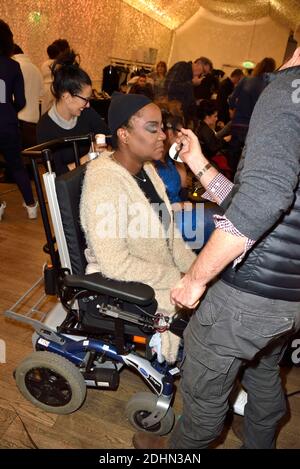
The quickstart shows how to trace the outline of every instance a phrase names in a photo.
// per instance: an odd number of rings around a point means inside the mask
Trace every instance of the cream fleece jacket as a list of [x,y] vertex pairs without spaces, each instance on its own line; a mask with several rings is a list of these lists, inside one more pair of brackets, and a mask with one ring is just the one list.
[[[110,155],[104,155],[90,162],[87,168],[83,185],[80,208],[81,224],[86,237],[87,246],[86,255],[88,264],[86,273],[100,271],[105,276],[119,280],[142,282],[149,285],[154,289],[160,310],[172,317],[175,312],[175,308],[170,302],[170,290],[181,277],[180,272],[185,273],[190,267],[196,256],[184,242],[173,222],[171,206],[166,193],[165,186],[151,163],[145,164],[144,168],[152,182],[158,194],[165,204],[172,220],[169,229],[167,238],[161,223],[156,213],[134,178],[125,168],[114,161]],[[179,338],[168,332],[162,334],[163,353],[166,359],[171,362],[175,362]]]

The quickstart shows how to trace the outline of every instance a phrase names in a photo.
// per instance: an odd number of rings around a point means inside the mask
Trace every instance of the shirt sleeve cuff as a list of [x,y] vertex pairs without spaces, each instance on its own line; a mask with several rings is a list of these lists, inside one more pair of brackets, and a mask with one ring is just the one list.
[[239,256],[233,261],[233,268],[239,263],[242,261],[246,254],[256,241],[246,237],[228,220],[226,216],[214,215],[214,219],[215,227],[220,229],[233,235],[236,236],[245,238],[245,243],[243,253]]
[[222,173],[218,173],[207,186],[206,191],[202,194],[202,198],[204,198],[210,201],[218,203],[219,206],[225,199],[231,191],[233,187],[233,183],[226,178]]

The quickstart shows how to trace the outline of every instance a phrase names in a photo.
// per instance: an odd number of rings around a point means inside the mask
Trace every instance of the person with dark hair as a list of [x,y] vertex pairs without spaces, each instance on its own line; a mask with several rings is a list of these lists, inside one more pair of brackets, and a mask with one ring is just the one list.
[[16,44],[14,46],[14,52],[13,59],[17,61],[20,65],[24,80],[26,103],[26,105],[18,114],[19,123],[22,136],[22,148],[24,149],[36,145],[36,124],[38,121],[40,116],[39,103],[44,90],[42,76],[40,70],[33,64],[28,55],[23,53],[22,49]]
[[219,87],[219,81],[218,77],[213,74],[213,64],[211,60],[206,57],[201,57],[197,59],[196,58],[195,63],[201,65],[203,69],[203,71],[200,77],[201,81],[194,89],[194,94],[197,106],[202,99],[211,99],[213,94],[217,92]]
[[137,81],[134,83],[142,87],[144,87],[145,86],[147,82],[147,78],[146,74],[142,73],[137,77]]
[[[149,75],[144,74],[146,73],[142,73],[138,75],[136,75],[130,79],[127,83],[128,87],[128,91],[126,92],[133,94],[144,94],[152,99],[152,101],[154,96],[153,93],[153,80],[149,79]],[[146,92],[144,93],[144,89],[146,89]]]
[[132,85],[129,92],[131,94],[142,94],[146,96],[153,101],[154,99],[154,94],[152,85],[149,83],[145,83],[144,85],[138,84],[140,83],[136,83]]
[[[72,51],[68,51],[63,56],[62,53],[54,63],[52,69],[53,78],[52,91],[55,101],[49,111],[42,116],[37,126],[37,139],[38,143],[69,136],[77,136],[91,133],[98,134],[96,133],[108,134],[108,128],[103,120],[95,110],[91,108],[89,103],[92,93],[92,83],[89,76],[80,66],[76,59],[76,54]],[[71,146],[54,152],[55,170],[57,175],[62,174],[66,172],[74,167],[74,154]],[[87,154],[89,149],[86,143],[78,143],[80,158]]]
[[[22,194],[29,219],[37,218],[37,202],[35,202],[32,191],[30,180],[21,158],[21,139],[18,124],[18,119],[17,114],[26,104],[24,88],[24,81],[20,66],[18,63],[11,58],[14,46],[13,35],[8,24],[0,19],[0,152],[3,154],[8,171],[12,176]],[[0,206],[0,219],[2,218],[5,206],[4,201]]]
[[60,54],[70,51],[70,45],[66,39],[57,39],[47,47],[47,52],[49,59],[44,62],[41,66],[41,72],[43,77],[44,85],[44,90],[42,102],[42,114],[49,110],[53,102],[53,96],[51,92],[52,77],[51,68],[54,62]]
[[127,80],[126,79],[124,80],[120,83],[119,89],[118,91],[124,94],[127,94],[128,90]]
[[[173,316],[176,310],[170,303],[169,290],[173,282],[181,278],[181,272],[186,272],[196,257],[183,241],[180,234],[173,225],[172,210],[166,193],[165,187],[152,163],[160,158],[164,150],[165,135],[162,129],[162,119],[160,110],[147,96],[120,93],[113,95],[108,114],[108,123],[113,135],[114,153],[91,161],[87,166],[83,186],[80,207],[80,217],[87,244],[86,256],[88,261],[87,273],[100,272],[106,277],[124,281],[134,281],[146,283],[154,288],[159,311],[169,316]],[[180,339],[167,330],[161,335],[163,356],[170,362],[175,362]]]
[[[60,51],[57,45],[56,46],[54,42],[47,47],[47,53],[49,58],[51,62],[47,61],[46,67],[47,65],[48,67],[49,69],[51,64],[52,66],[53,60],[59,55]],[[47,72],[48,74],[48,69]],[[42,67],[43,69],[43,66]]]
[[274,71],[276,67],[276,63],[274,59],[272,58],[267,57],[263,59],[255,66],[255,67],[252,72],[251,77],[259,77],[263,75],[265,73],[270,73]]
[[169,149],[176,140],[178,132],[183,126],[183,117],[178,115],[174,115],[166,109],[161,109],[163,126],[164,131],[166,135],[166,138],[164,142],[164,151],[160,159],[154,162],[154,164],[158,172],[166,187],[167,194],[171,203],[174,204],[182,202],[187,200],[187,172],[184,164],[172,160],[169,156]]
[[230,75],[230,76],[221,81],[218,92],[217,96],[217,100],[218,120],[225,124],[227,124],[230,120],[229,107],[228,100],[229,96],[233,93],[234,89],[240,81],[244,78],[244,72],[240,69],[234,69]]
[[65,39],[56,39],[52,44],[52,46],[56,48],[58,50],[58,54],[54,55],[56,56],[52,58],[56,59],[57,58],[59,54],[68,52],[70,51],[70,47],[69,42]]
[[13,54],[14,56],[20,54],[24,54],[23,50],[21,48],[18,44],[14,43],[13,48]]
[[166,76],[165,85],[165,93],[169,101],[175,100],[181,103],[182,110],[186,123],[195,113],[195,106],[194,87],[200,84],[203,79],[199,77],[203,72],[203,66],[200,62],[196,63],[180,61],[174,64],[169,70]]
[[199,119],[198,125],[196,128],[195,132],[200,142],[203,153],[208,160],[217,166],[220,171],[230,179],[232,176],[226,155],[227,151],[227,140],[229,140],[228,134],[230,127],[226,126],[218,132],[215,131],[216,123],[218,119],[216,102],[212,100],[202,100],[197,108],[197,115]]
[[212,69],[212,73],[214,77],[215,76],[219,81],[224,78],[225,72],[223,70],[219,69]]
[[235,173],[242,151],[248,131],[250,119],[257,100],[267,84],[265,80],[265,74],[273,72],[275,70],[276,66],[274,59],[270,58],[266,58],[259,62],[256,66],[252,73],[251,77],[242,79],[237,85],[229,99],[229,107],[233,116],[231,129],[232,137],[229,146],[230,163],[233,173]]
[[181,383],[183,402],[183,410],[170,438],[157,437],[149,432],[140,432],[134,435],[134,447],[141,449],[202,449],[210,447],[222,431],[229,406],[229,397],[238,376],[249,395],[245,408],[243,449],[275,449],[279,424],[286,415],[287,404],[278,364],[290,339],[300,328],[300,131],[299,85],[300,63],[300,47],[292,59],[277,72],[268,75],[266,87],[258,99],[250,122],[248,135],[234,183],[230,183],[211,166],[204,157],[198,142],[191,130],[182,129],[180,141],[183,145],[180,155],[197,176],[209,195],[221,204],[226,213],[216,221],[216,229],[187,274],[171,290],[171,301],[181,307],[197,308],[184,332],[184,355]]
[[203,67],[203,73],[206,74],[212,72],[213,68],[213,64],[211,60],[209,58],[202,56],[201,57],[196,59],[195,62],[196,63],[200,63]]

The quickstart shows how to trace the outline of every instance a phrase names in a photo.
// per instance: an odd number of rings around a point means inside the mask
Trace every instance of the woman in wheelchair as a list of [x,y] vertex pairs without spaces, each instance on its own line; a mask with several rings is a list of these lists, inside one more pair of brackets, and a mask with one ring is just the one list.
[[[150,285],[155,291],[159,312],[171,317],[175,314],[175,309],[170,300],[169,293],[170,289],[188,269],[196,256],[183,241],[181,235],[173,223],[172,210],[165,188],[152,163],[160,159],[164,150],[165,135],[162,129],[162,118],[160,109],[145,96],[130,94],[113,96],[108,115],[114,150],[111,155],[102,156],[89,163],[84,179],[80,207],[80,217],[87,244],[86,257],[88,263],[86,273],[100,272],[105,276],[116,280],[141,282]],[[176,359],[180,339],[169,331],[162,333],[162,353],[168,362],[173,363]]]

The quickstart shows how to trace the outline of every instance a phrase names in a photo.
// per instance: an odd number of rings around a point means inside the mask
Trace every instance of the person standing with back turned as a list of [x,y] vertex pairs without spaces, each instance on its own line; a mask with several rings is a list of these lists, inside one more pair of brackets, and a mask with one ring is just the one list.
[[278,364],[290,336],[300,328],[300,183],[300,89],[299,85],[300,67],[300,47],[291,61],[278,72],[268,75],[269,83],[258,100],[251,119],[245,147],[233,187],[208,164],[193,133],[183,129],[181,139],[184,147],[180,154],[210,193],[225,208],[225,214],[217,220],[216,229],[188,272],[172,289],[171,298],[175,304],[192,308],[202,301],[184,333],[185,358],[183,362],[182,392],[184,404],[183,413],[170,438],[160,438],[139,433],[133,439],[136,448],[207,448],[221,432],[228,407],[228,398],[241,366],[245,366],[242,383],[248,394],[244,420],[244,449],[275,449],[275,436],[278,423],[286,411],[286,403],[279,374]]
[[[14,44],[13,39],[13,35],[8,24],[0,19],[0,84],[1,88],[0,93],[0,151],[3,155],[8,169],[17,185],[23,197],[24,201],[23,205],[27,209],[28,217],[31,219],[37,218],[37,210],[38,204],[34,199],[29,177],[21,158],[21,138],[18,126],[18,112],[26,105],[23,76],[19,64],[11,58]],[[0,203],[0,221],[2,218],[5,207],[5,202]]]

